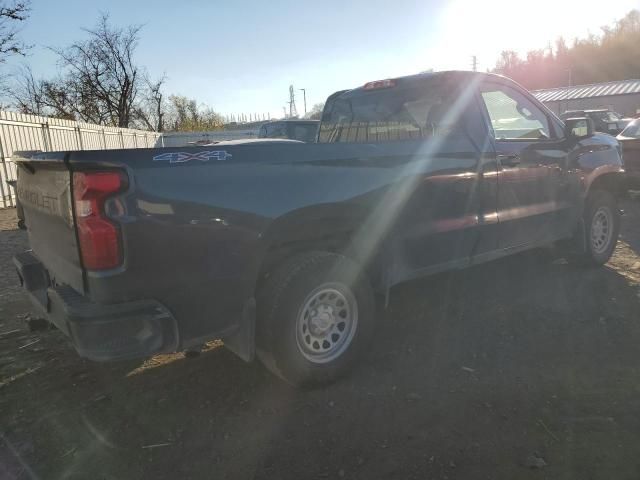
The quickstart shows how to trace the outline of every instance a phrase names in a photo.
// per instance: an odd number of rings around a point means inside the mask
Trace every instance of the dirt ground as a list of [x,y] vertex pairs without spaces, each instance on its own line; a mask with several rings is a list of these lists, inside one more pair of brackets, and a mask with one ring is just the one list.
[[215,344],[196,359],[181,354],[160,356],[144,362],[97,364],[80,359],[56,330],[30,332],[27,325],[28,302],[17,286],[10,256],[27,247],[26,234],[15,229],[14,210],[0,211],[0,479],[87,479],[297,479],[308,478],[407,479],[640,479],[640,199],[626,202],[622,239],[608,267],[589,270],[575,268],[535,251],[457,273],[406,284],[393,291],[389,310],[383,315],[373,347],[350,377],[317,391],[296,391],[267,373],[259,364],[246,364]]

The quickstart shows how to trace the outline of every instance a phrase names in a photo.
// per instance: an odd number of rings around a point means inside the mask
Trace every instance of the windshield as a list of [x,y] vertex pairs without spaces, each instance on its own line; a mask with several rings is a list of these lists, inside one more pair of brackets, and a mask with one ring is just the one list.
[[640,119],[636,119],[629,123],[626,128],[622,131],[620,135],[625,137],[634,138],[640,138]]
[[622,118],[614,112],[610,111],[604,111],[602,112],[589,112],[590,116],[603,122],[616,122]]

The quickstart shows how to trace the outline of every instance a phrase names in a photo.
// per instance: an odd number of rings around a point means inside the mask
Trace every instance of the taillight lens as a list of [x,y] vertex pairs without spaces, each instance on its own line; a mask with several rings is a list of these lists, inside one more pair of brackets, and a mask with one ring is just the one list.
[[123,189],[126,181],[120,172],[74,172],[73,177],[73,187],[74,193],[76,226],[78,234],[80,251],[84,267],[89,270],[102,270],[114,268],[122,263],[122,256],[120,240],[120,233],[118,227],[105,216],[105,200]]

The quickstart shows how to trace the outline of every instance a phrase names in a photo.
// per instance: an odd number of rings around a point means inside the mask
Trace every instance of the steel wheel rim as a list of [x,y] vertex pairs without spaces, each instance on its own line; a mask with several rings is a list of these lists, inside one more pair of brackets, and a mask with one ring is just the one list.
[[296,343],[301,354],[312,363],[327,363],[341,356],[349,347],[356,332],[358,320],[357,302],[354,295],[346,285],[338,283],[326,283],[314,289],[305,299],[297,317],[296,326]]
[[601,206],[595,213],[592,220],[591,229],[591,243],[593,251],[598,254],[604,253],[609,247],[613,233],[613,216],[610,209],[607,207]]

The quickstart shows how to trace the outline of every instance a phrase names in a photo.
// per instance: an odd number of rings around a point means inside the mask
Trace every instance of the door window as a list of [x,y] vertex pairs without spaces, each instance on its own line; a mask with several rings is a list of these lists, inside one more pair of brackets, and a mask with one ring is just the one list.
[[529,99],[516,90],[502,85],[487,85],[481,89],[481,95],[489,115],[494,135],[497,140],[537,140],[550,138],[550,128],[548,119],[544,112]]

